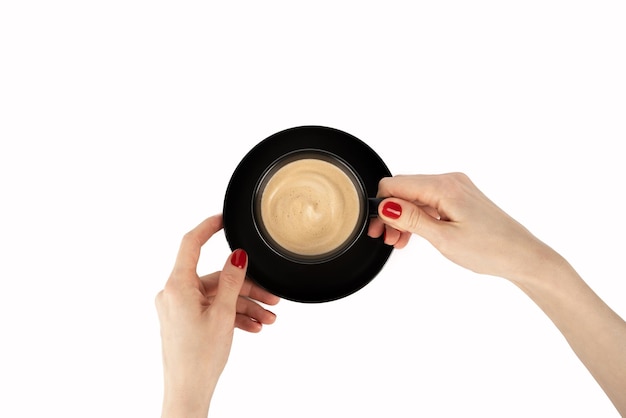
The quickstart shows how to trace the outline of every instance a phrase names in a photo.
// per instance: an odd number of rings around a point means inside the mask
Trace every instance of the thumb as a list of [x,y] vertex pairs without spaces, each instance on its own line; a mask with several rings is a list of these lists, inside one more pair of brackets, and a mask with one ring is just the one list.
[[231,255],[227,261],[223,269],[220,273],[217,292],[213,303],[221,306],[235,313],[236,309],[236,304],[243,284],[245,279],[247,267],[247,253],[242,249],[236,249]]
[[417,234],[430,241],[434,238],[438,231],[438,220],[430,216],[420,207],[410,202],[396,198],[388,198],[381,202],[378,209],[380,219],[386,224],[400,231],[405,231]]

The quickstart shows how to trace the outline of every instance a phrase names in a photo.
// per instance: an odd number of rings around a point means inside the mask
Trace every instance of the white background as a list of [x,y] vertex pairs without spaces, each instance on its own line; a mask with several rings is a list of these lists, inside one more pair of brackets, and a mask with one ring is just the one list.
[[[160,414],[162,384],[159,330],[153,300],[169,275],[181,236],[205,217],[221,211],[223,196],[232,171],[251,146],[277,131],[302,124],[326,125],[347,131],[371,145],[395,174],[465,171],[495,202],[570,260],[596,292],[622,316],[626,315],[624,248],[626,202],[623,142],[626,138],[626,7],[622,1],[579,1],[301,2],[258,2],[72,1],[40,2],[8,0],[0,4],[0,417],[148,417]],[[615,417],[616,411],[546,316],[518,289],[501,279],[476,275],[450,263],[420,238],[414,238],[407,249],[395,252],[380,275],[360,292],[334,303],[311,305],[280,301],[277,322],[257,336],[236,332],[233,351],[214,398],[211,415],[218,417],[470,416],[493,417]],[[230,251],[221,232],[203,250],[200,273],[220,269]]]

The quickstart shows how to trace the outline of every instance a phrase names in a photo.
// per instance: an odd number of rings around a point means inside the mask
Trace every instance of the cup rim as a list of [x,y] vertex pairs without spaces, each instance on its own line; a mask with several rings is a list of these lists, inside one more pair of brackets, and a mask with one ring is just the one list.
[[[340,256],[351,248],[367,226],[368,214],[368,196],[361,178],[348,162],[336,154],[321,149],[311,148],[305,148],[288,152],[275,160],[260,177],[257,182],[251,204],[252,214],[257,232],[269,247],[277,254],[295,263],[308,264],[316,264],[328,262]],[[335,248],[323,253],[312,255],[304,255],[293,252],[278,243],[269,233],[263,224],[260,207],[262,198],[262,193],[268,183],[277,172],[288,164],[305,159],[316,159],[330,163],[342,170],[348,177],[353,184],[359,199],[359,215],[353,229],[345,241]]]

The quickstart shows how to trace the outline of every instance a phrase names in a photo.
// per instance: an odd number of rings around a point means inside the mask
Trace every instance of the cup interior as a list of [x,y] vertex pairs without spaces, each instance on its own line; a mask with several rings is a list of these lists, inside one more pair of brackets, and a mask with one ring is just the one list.
[[268,167],[258,181],[253,197],[252,207],[253,217],[258,234],[272,251],[284,258],[297,263],[314,264],[327,262],[345,253],[363,232],[368,218],[368,201],[364,186],[359,176],[349,164],[336,155],[323,150],[311,149],[304,149],[291,152],[280,157]]

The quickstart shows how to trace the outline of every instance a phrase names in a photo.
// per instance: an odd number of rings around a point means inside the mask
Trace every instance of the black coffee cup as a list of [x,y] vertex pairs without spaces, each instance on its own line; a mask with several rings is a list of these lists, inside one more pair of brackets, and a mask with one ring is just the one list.
[[261,177],[255,190],[252,203],[255,225],[260,235],[269,247],[281,256],[293,262],[306,264],[323,263],[338,257],[350,248],[364,231],[369,217],[376,216],[379,199],[368,197],[361,178],[348,163],[335,154],[319,149],[304,149],[291,152],[278,158]]
[[[223,211],[225,235],[231,249],[242,248],[248,252],[248,276],[269,291],[283,298],[301,302],[324,302],[344,297],[360,289],[372,280],[383,267],[392,251],[392,247],[385,245],[382,238],[371,238],[367,234],[370,217],[376,216],[379,201],[376,197],[379,180],[392,174],[377,153],[363,141],[341,130],[322,126],[301,126],[281,131],[261,141],[245,155],[233,173],[226,192]],[[344,202],[331,209],[326,226],[340,231],[332,244],[312,245],[318,234],[323,235],[324,229],[304,215],[295,224],[281,223],[284,228],[296,228],[292,225],[319,227],[309,238],[287,241],[264,216],[293,216],[294,206],[317,216],[315,204],[325,206],[323,195],[333,192],[338,196],[351,195],[356,200],[352,203]],[[280,202],[274,209],[264,205],[270,191],[275,190],[306,194],[307,182],[316,183],[301,171],[313,163],[317,167],[311,177],[325,177],[325,173],[334,171],[341,182],[320,180],[322,197],[310,200],[283,198],[269,203]],[[290,182],[294,172],[306,182]],[[346,192],[334,191],[338,182]],[[286,184],[275,186],[271,182],[284,180]],[[322,218],[327,213],[320,209]],[[336,225],[343,222],[350,225]]]

